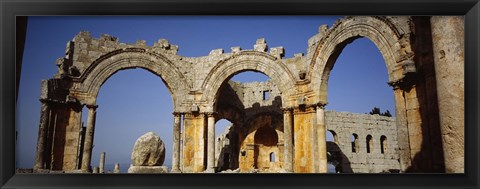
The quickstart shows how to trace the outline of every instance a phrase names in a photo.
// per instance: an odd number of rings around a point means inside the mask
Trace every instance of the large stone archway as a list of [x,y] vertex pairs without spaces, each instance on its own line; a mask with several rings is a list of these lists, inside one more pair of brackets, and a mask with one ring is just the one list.
[[[427,90],[425,81],[434,77],[425,73],[433,70],[422,70],[423,74],[418,72],[420,64],[414,52],[415,44],[413,40],[415,38],[414,23],[411,18],[403,17],[376,17],[362,16],[360,17],[347,17],[340,20],[329,29],[326,26],[320,29],[319,37],[310,66],[311,70],[308,74],[312,81],[312,89],[318,92],[316,100],[322,104],[328,104],[328,81],[330,73],[343,48],[357,38],[364,37],[372,41],[377,47],[384,58],[389,80],[388,84],[393,87],[396,107],[397,128],[399,140],[400,160],[402,169],[413,172],[427,169],[441,171],[441,167],[436,159],[441,159],[439,150],[438,141],[431,140],[430,133],[435,132],[439,126],[434,123],[429,124],[427,119],[428,109],[435,109],[426,103]],[[430,117],[436,117],[439,116],[434,114]],[[426,159],[435,160],[430,162]],[[437,146],[432,146],[435,142]]]
[[72,95],[86,104],[95,104],[98,93],[102,84],[111,76],[117,72],[125,69],[142,68],[147,70],[160,77],[163,81],[172,96],[175,111],[181,108],[179,106],[183,94],[188,90],[187,82],[185,81],[185,77],[174,65],[168,58],[161,54],[147,51],[146,49],[138,48],[128,48],[126,49],[121,49],[111,53],[108,53],[92,63],[79,78],[75,78],[73,81]]

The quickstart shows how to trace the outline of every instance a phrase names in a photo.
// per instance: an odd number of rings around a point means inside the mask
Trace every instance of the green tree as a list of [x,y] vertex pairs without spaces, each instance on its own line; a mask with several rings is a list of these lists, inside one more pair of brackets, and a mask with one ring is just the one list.
[[389,110],[385,110],[387,111],[383,113],[382,114],[380,108],[376,107],[374,107],[369,113],[370,115],[374,115],[375,114],[388,117],[392,117],[391,112],[390,114]]
[[371,115],[372,115],[376,114],[381,115],[381,113],[380,108],[376,107],[374,107],[371,112],[368,113]]
[[381,115],[388,117],[392,117],[391,112],[390,114],[389,110],[385,110],[387,111],[385,112]]

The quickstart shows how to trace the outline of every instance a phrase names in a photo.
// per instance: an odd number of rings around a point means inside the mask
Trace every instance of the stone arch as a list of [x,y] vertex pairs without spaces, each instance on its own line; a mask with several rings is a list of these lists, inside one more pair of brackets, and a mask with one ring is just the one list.
[[107,54],[94,61],[76,81],[73,88],[75,96],[82,100],[87,104],[95,104],[100,88],[106,80],[114,74],[122,70],[137,68],[142,68],[151,72],[160,77],[168,89],[172,97],[174,107],[174,111],[178,111],[180,102],[183,94],[185,94],[188,88],[184,75],[175,67],[174,63],[164,56],[153,52],[148,52],[144,49],[136,48],[129,48],[115,51]]
[[380,138],[380,146],[381,154],[384,154],[386,152],[387,148],[387,137],[384,135],[383,134]]
[[337,133],[333,130],[327,130],[327,132],[331,133],[332,137],[333,137],[333,141],[331,141],[337,144],[339,144],[338,139]]
[[396,81],[401,78],[403,73],[400,64],[406,60],[410,60],[413,56],[409,42],[409,31],[404,31],[405,29],[395,25],[392,21],[385,17],[375,17],[362,16],[358,17],[347,17],[338,21],[332,28],[324,32],[324,36],[316,46],[308,74],[312,83],[312,87],[318,94],[318,101],[322,103],[327,103],[328,83],[328,79],[331,71],[336,61],[344,47],[356,39],[363,37],[367,38],[375,44],[383,56],[386,66],[388,74],[389,82]]
[[278,137],[278,135],[274,128],[268,127],[261,127],[257,129],[254,136],[254,143],[257,144],[262,144],[266,146],[273,146],[277,144],[279,140]]
[[352,140],[351,142],[352,148],[352,153],[359,153],[359,148],[358,135],[355,133],[354,132],[351,136]]
[[[292,89],[294,88],[295,78],[285,65],[275,57],[266,53],[253,51],[244,51],[233,55],[217,63],[212,69],[204,81],[201,88],[204,90],[203,99],[208,102],[208,108],[214,109],[214,105],[216,101],[219,89],[224,82],[229,80],[234,75],[243,71],[255,71],[263,73],[271,78],[273,82],[278,88],[283,96],[282,99],[287,96],[293,93]],[[210,109],[205,111],[211,111]]]

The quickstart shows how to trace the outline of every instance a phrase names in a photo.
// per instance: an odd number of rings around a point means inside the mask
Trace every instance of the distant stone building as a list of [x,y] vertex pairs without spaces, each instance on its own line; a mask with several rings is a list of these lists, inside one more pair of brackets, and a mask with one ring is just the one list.
[[[269,48],[265,39],[258,39],[251,49],[243,50],[238,47],[232,47],[229,52],[219,49],[212,50],[209,55],[201,57],[183,57],[176,54],[179,47],[162,38],[149,47],[142,39],[134,44],[121,43],[115,36],[103,35],[97,39],[91,37],[89,32],[81,32],[68,42],[64,56],[55,61],[59,72],[51,79],[42,81],[41,102],[41,115],[34,171],[39,172],[77,171],[90,172],[97,103],[96,99],[101,86],[110,76],[123,69],[143,68],[161,77],[172,95],[174,110],[172,172],[213,172],[225,169],[238,169],[242,172],[271,172],[322,173],[327,172],[327,151],[342,160],[339,169],[344,172],[379,172],[397,168],[402,172],[464,172],[464,19],[458,16],[438,17],[353,16],[340,19],[330,27],[323,25],[319,27],[318,33],[309,39],[306,54],[296,54],[291,58],[284,58],[284,47]],[[393,89],[396,108],[395,119],[345,113],[326,112],[329,74],[343,48],[359,37],[367,37],[377,46],[385,60],[389,82]],[[225,118],[234,124],[223,143],[229,153],[215,157],[215,121]],[[243,71],[255,71],[264,73],[271,78],[270,82],[241,84],[227,81],[234,75]],[[335,131],[338,142],[326,143],[326,130]],[[81,127],[82,116],[88,116],[86,127]],[[82,108],[88,108],[88,115],[82,115]]]

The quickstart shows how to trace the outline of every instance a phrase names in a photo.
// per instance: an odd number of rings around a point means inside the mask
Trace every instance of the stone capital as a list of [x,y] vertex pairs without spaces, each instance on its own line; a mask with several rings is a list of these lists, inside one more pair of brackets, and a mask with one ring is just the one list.
[[39,99],[39,101],[43,104],[47,104],[51,102],[51,100],[47,99],[41,99],[43,98]]
[[314,105],[318,106],[317,107],[317,109],[325,109],[325,106],[328,104],[320,102]]
[[173,113],[174,117],[178,117],[184,114],[183,112],[173,112],[172,115]]
[[292,107],[282,107],[281,110],[285,113],[291,112],[293,109]]
[[409,73],[405,75],[403,75],[403,77],[398,79],[394,81],[391,81],[386,84],[390,85],[393,89],[394,90],[400,89],[404,90],[407,90],[415,86],[416,84],[416,79],[417,81],[416,74],[414,73]]
[[86,104],[85,104],[87,108],[95,110],[98,108],[98,105]]
[[297,114],[312,113],[316,111],[316,105],[314,104],[309,104],[309,105],[294,107],[294,112],[293,110],[294,114]]
[[213,117],[217,115],[217,112],[204,112],[205,115],[207,115],[207,117]]

